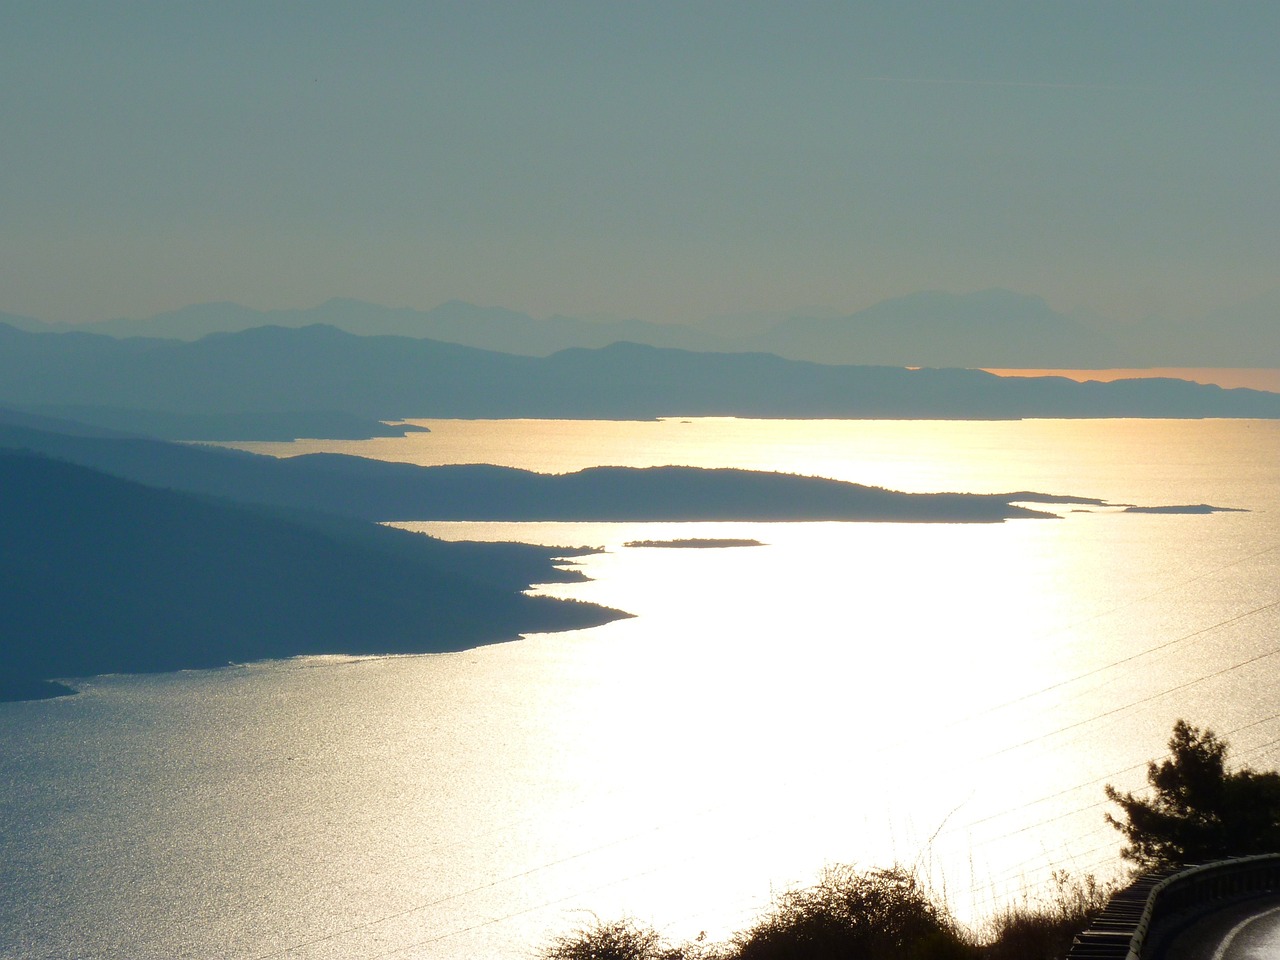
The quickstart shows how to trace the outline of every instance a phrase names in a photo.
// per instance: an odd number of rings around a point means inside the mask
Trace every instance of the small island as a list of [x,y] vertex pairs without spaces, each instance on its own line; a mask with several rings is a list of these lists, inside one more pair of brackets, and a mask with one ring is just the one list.
[[622,546],[630,548],[689,548],[702,549],[765,546],[760,540],[750,539],[722,538],[684,538],[667,540],[642,540],[625,542]]
[[1128,513],[1178,515],[1198,515],[1225,512],[1249,512],[1242,508],[1224,507],[1203,504],[1153,506],[1146,506],[1130,505],[1125,507],[1123,512]]

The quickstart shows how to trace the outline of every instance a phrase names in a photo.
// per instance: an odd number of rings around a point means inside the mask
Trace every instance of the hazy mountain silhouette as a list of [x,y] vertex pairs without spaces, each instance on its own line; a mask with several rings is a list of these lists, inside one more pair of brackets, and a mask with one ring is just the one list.
[[2,441],[16,436],[38,438],[46,436],[53,437],[83,437],[128,439],[137,438],[138,434],[57,416],[10,408],[0,407],[0,446],[15,446],[35,450],[43,449],[38,441],[29,447],[23,442],[7,444]]
[[0,325],[0,403],[29,408],[103,407],[195,415],[254,414],[327,410],[378,420],[420,417],[646,418],[677,415],[725,415],[775,417],[998,419],[1028,417],[1280,417],[1280,395],[1158,379],[1079,383],[1060,378],[1001,378],[978,371],[823,365],[760,354],[707,354],[620,343],[598,350],[572,349],[543,358],[504,354],[435,341],[397,337],[357,337],[324,325],[297,329],[265,327],[188,342],[140,338],[119,339],[82,333],[34,334]]
[[[237,332],[263,326],[300,327],[324,324],[361,336],[403,336],[432,339],[510,353],[541,357],[569,347],[601,347],[624,340],[695,350],[731,348],[727,342],[690,326],[633,320],[617,321],[591,320],[561,316],[539,319],[502,307],[484,307],[452,299],[428,311],[387,307],[353,299],[335,298],[311,308],[261,311],[230,302],[198,304],[140,319],[118,318],[79,325],[79,331],[122,337],[154,337],[195,341],[213,333]],[[29,330],[39,330],[38,322],[16,317],[13,326]],[[61,324],[49,329],[64,333],[70,326]]]
[[534,567],[538,580],[553,579],[552,551],[503,545],[452,545],[378,526],[276,511],[142,485],[32,453],[0,450],[0,612],[0,697],[30,696],[38,680],[112,672],[154,672],[315,653],[381,654],[453,650],[516,637],[523,632],[576,628],[603,623],[622,614],[590,605],[523,596]]
[[[758,344],[761,338],[777,326],[794,321],[831,320],[846,315],[840,311],[815,307],[783,311],[763,310],[717,314],[694,321],[694,327],[740,349],[749,344]],[[752,347],[750,352],[758,352],[758,348]]]
[[1085,368],[1138,366],[1141,354],[1129,354],[1104,333],[1051,309],[1041,298],[997,289],[959,295],[936,291],[921,292],[885,301],[849,316],[826,319],[791,319],[779,323],[751,344],[758,349],[794,359],[821,360],[828,363],[879,364],[903,366]]
[[[387,307],[350,299],[333,299],[312,308],[262,311],[227,302],[194,305],[142,319],[119,318],[80,325],[79,331],[122,337],[149,337],[196,340],[213,333],[242,331],[264,326],[300,327],[323,324],[362,336],[403,336],[432,339],[519,355],[544,356],[569,348],[600,348],[620,342],[704,352],[769,352],[793,359],[866,365],[976,367],[1137,366],[1137,360],[1099,332],[1051,310],[1041,299],[997,289],[964,295],[924,292],[888,300],[850,316],[812,316],[799,313],[710,318],[693,324],[660,324],[637,320],[597,321],[560,316],[539,320],[518,311],[451,300],[427,311]],[[28,318],[19,318],[18,328],[36,330]]]
[[1130,349],[1140,349],[1153,365],[1177,366],[1270,367],[1280,366],[1280,289],[1255,299],[1214,310],[1202,318],[1174,321],[1159,317],[1149,317],[1136,323],[1116,326],[1116,333],[1130,345]]
[[363,336],[393,335],[432,339],[506,353],[543,357],[568,348],[601,348],[620,341],[702,352],[772,352],[792,359],[866,365],[1067,369],[1143,367],[1280,366],[1280,291],[1181,322],[1155,316],[1136,323],[1119,323],[1078,310],[1068,315],[1053,310],[1040,298],[997,288],[964,294],[927,290],[889,299],[847,316],[828,310],[762,311],[704,318],[687,324],[587,319],[563,316],[536,319],[519,311],[452,300],[426,311],[382,306],[352,299],[333,299],[312,308],[260,311],[229,302],[198,304],[144,318],[119,318],[82,324],[45,324],[33,318],[0,313],[0,323],[35,332],[81,331],[115,336],[196,340],[213,333],[237,332],[263,326],[303,327],[321,323]]
[[[1018,517],[1045,516],[1015,503],[1101,503],[1092,499],[1024,492],[996,496],[951,493],[908,494],[828,479],[734,469],[598,467],[559,476],[488,465],[419,466],[334,454],[316,454],[280,459],[230,450],[175,444],[143,438],[79,436],[36,429],[12,421],[0,410],[0,447],[35,451],[146,484],[269,505],[370,520],[827,520],[989,522]],[[329,515],[307,522],[333,524]]]
[[37,319],[21,315],[0,312],[0,324],[11,326],[15,328],[32,332],[65,332],[72,329],[72,325],[63,323],[46,323]]

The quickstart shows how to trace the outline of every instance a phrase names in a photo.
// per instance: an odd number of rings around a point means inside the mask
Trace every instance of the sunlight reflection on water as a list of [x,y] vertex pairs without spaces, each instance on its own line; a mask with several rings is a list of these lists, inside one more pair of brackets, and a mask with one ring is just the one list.
[[[557,634],[450,655],[375,659],[311,659],[151,678],[97,678],[80,698],[0,707],[0,773],[18,787],[0,801],[4,824],[0,955],[173,957],[527,957],[551,935],[590,918],[634,914],[679,937],[740,927],[783,885],[811,880],[824,862],[905,863],[928,873],[964,918],[978,918],[1055,870],[1110,872],[1119,843],[1103,822],[1102,783],[1135,788],[1178,715],[1216,727],[1249,763],[1274,764],[1280,728],[1274,697],[1280,493],[1276,424],[1251,422],[782,423],[712,420],[645,423],[430,422],[432,434],[324,448],[430,462],[486,460],[551,471],[622,462],[780,467],[914,490],[1039,490],[1145,503],[1211,502],[1252,512],[1196,516],[1065,512],[1062,519],[994,524],[404,524],[445,537],[602,546],[577,562],[591,581],[540,587],[541,592],[610,604],[638,615],[594,630]],[[626,540],[756,538],[763,548],[627,549]]]

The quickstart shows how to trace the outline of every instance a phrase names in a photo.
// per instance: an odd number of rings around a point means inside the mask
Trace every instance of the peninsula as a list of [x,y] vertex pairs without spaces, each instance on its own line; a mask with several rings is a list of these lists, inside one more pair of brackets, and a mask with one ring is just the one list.
[[377,525],[250,505],[146,486],[36,454],[0,450],[0,676],[0,699],[27,699],[67,692],[42,681],[107,673],[164,672],[310,654],[399,654],[450,651],[517,638],[523,633],[592,627],[627,615],[595,605],[525,595],[531,583],[581,577],[557,568],[555,560],[583,552],[501,544],[451,544]]

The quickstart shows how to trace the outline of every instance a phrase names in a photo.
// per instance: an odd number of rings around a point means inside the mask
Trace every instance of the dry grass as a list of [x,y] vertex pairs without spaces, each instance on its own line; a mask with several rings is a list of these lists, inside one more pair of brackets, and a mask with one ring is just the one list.
[[1085,928],[1091,919],[1104,908],[1112,889],[1098,883],[1092,875],[1078,881],[1063,870],[1053,874],[1056,888],[1053,896],[1046,901],[1026,902],[1008,907],[989,922],[981,955],[984,960],[1061,960],[1070,948],[1073,936]]

